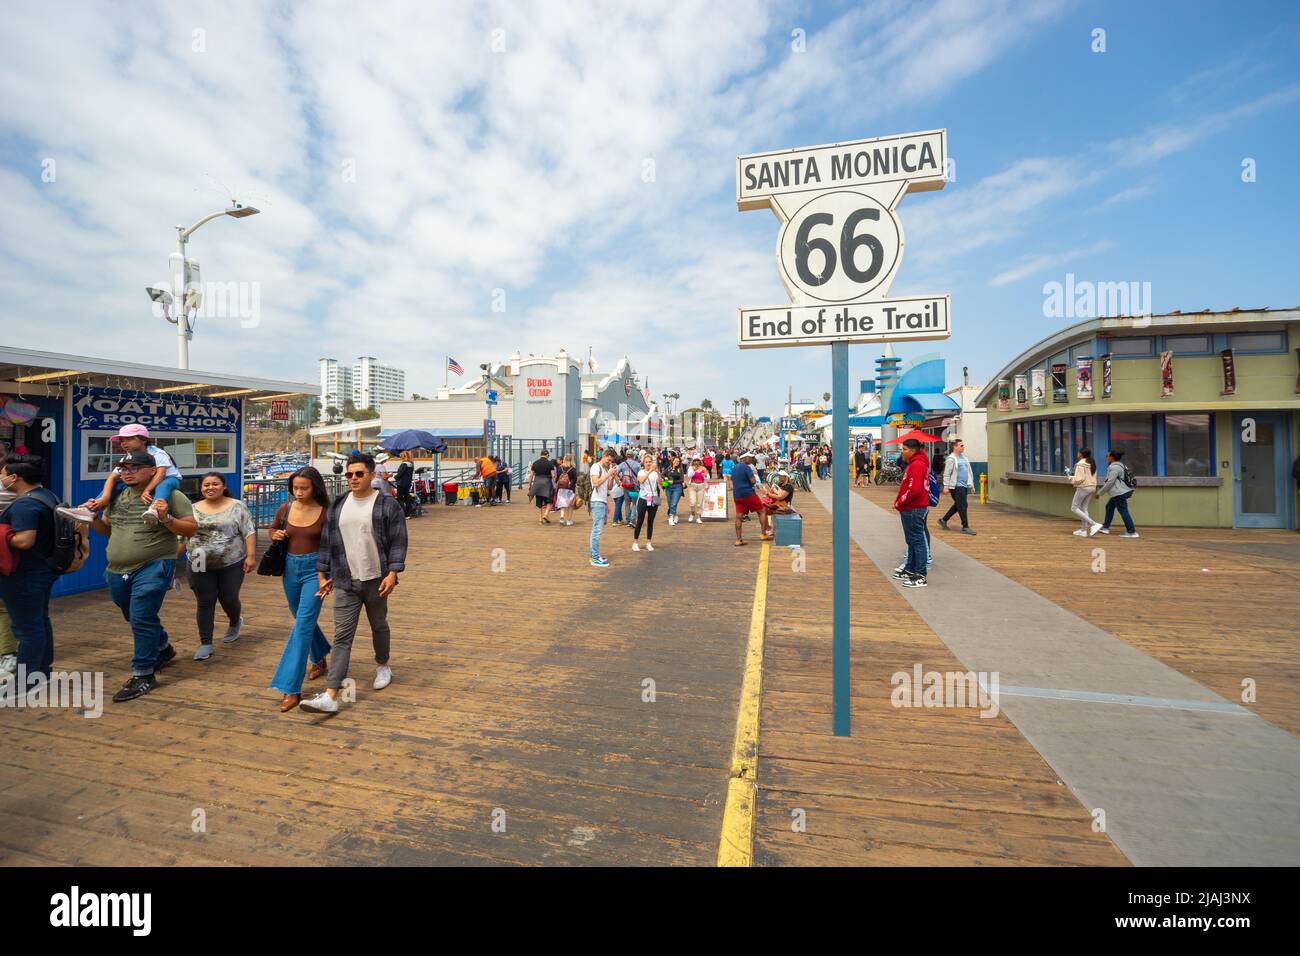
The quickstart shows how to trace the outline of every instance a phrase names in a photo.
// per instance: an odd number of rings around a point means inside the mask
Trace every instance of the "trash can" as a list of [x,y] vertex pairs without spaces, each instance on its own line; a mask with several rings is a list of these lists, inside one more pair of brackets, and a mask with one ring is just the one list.
[[455,481],[442,484],[442,489],[446,505],[451,506],[455,506],[457,499],[458,485]]
[[480,503],[480,492],[478,488],[471,488],[469,494],[470,504],[477,507]]
[[800,515],[778,515],[773,516],[775,531],[775,545],[779,547],[802,546],[802,520]]

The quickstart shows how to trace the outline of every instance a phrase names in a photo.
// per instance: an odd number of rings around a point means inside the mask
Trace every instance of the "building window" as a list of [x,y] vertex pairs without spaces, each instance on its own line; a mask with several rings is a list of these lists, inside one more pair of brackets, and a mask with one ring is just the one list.
[[[1065,452],[1065,444],[1063,438],[1063,420],[1055,419],[1050,422],[1051,450],[1051,461],[1050,470],[1059,471],[1067,466],[1064,460]],[[1064,434],[1068,438],[1068,429]]]
[[1286,352],[1286,340],[1284,331],[1275,332],[1249,333],[1233,334],[1229,336],[1229,345],[1234,351],[1247,352]]
[[1172,351],[1175,355],[1200,354],[1208,354],[1211,349],[1211,341],[1209,335],[1181,335],[1179,336],[1165,336],[1164,341],[1164,350]]
[[1208,477],[1214,474],[1214,468],[1211,429],[1212,416],[1208,414],[1169,414],[1164,416],[1165,432],[1165,474],[1171,476],[1196,477]]
[[[235,471],[234,436],[218,434],[160,434],[152,437],[151,442],[170,456],[178,469],[190,477],[209,471],[228,473]],[[106,478],[121,455],[120,449],[109,441],[117,432],[84,432],[82,438],[81,480]]]
[[1093,426],[1091,416],[1032,421],[1016,424],[1014,435],[1014,462],[1017,471],[1047,474],[1059,474],[1073,465],[1079,449],[1093,446]]
[[1118,357],[1149,357],[1154,354],[1152,337],[1124,337],[1110,339],[1108,345],[1111,355]]
[[1109,447],[1113,450],[1123,450],[1125,454],[1124,461],[1136,476],[1148,476],[1155,475],[1154,432],[1153,426],[1154,416],[1147,414],[1120,414],[1110,416],[1110,436]]

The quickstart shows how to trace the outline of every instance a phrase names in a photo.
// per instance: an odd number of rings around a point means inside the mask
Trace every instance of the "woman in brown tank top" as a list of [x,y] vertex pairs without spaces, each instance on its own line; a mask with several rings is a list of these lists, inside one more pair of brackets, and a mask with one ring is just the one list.
[[293,498],[278,511],[272,525],[271,539],[275,541],[286,540],[288,547],[283,584],[286,600],[296,619],[269,687],[282,693],[281,713],[294,709],[300,701],[305,666],[310,658],[311,666],[306,675],[307,680],[316,680],[327,671],[329,645],[317,622],[323,600],[317,595],[317,555],[329,500],[322,477],[315,468],[306,467],[294,473],[288,481]]

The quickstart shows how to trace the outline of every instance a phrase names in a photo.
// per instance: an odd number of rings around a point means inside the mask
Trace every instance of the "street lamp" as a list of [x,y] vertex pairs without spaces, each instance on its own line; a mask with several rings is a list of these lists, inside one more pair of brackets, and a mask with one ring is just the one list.
[[[200,227],[213,220],[225,216],[240,219],[257,214],[261,211],[255,207],[233,202],[229,208],[208,215],[187,228],[177,224],[178,255],[173,256],[173,288],[179,296],[179,301],[168,291],[150,287],[147,291],[153,301],[163,307],[165,317],[178,327],[178,368],[189,369],[188,343],[193,333],[193,326],[189,319],[190,310],[197,310],[201,302],[201,290],[189,286],[198,284],[198,272],[195,266],[192,281],[189,265],[186,258],[186,245],[189,238]],[[169,307],[175,302],[175,318],[170,314]]]

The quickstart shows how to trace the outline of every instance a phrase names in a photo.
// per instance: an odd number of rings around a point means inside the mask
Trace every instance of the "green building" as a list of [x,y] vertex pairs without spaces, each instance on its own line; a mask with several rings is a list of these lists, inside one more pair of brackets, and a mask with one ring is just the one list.
[[[1082,446],[1092,447],[1101,474],[1109,448],[1122,448],[1139,485],[1129,504],[1135,522],[1140,526],[1297,528],[1297,494],[1291,468],[1300,444],[1300,308],[1091,319],[1062,329],[1027,349],[994,377],[975,400],[987,413],[990,500],[1041,512],[1068,516],[1072,490],[1066,474]],[[1100,518],[1102,504],[1094,502],[1092,512]]]

